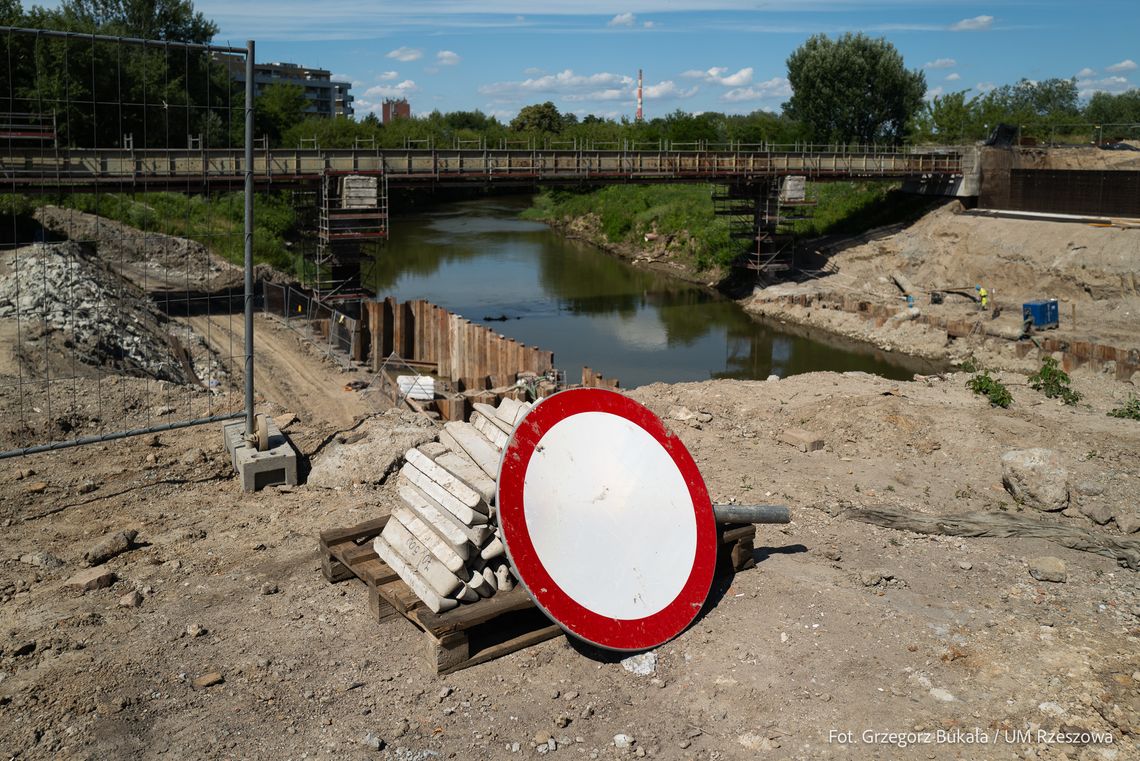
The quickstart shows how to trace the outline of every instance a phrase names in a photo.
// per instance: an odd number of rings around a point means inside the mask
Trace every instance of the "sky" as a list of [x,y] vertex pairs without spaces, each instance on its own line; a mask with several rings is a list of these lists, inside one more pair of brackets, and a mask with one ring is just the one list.
[[746,113],[759,109],[776,110],[789,97],[785,60],[811,34],[859,31],[889,39],[902,54],[908,67],[925,71],[929,97],[963,89],[975,94],[1022,78],[1076,77],[1082,98],[1098,91],[1120,92],[1140,85],[1140,0],[1120,0],[1079,3],[1068,0],[998,0],[980,3],[933,0],[644,0],[403,0],[196,0],[195,7],[220,24],[219,42],[239,44],[256,39],[258,61],[286,61],[329,69],[338,78],[352,82],[358,116],[376,110],[386,97],[408,97],[414,113],[476,109],[509,120],[523,105],[551,100],[563,111],[617,118],[634,115],[637,69],[644,70],[646,118],[676,111]]

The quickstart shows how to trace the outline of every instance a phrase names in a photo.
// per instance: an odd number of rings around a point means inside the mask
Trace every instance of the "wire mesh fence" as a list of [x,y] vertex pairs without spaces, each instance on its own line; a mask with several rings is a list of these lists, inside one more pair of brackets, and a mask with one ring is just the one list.
[[251,191],[244,174],[210,168],[206,148],[249,149],[244,91],[231,74],[233,58],[244,60],[249,50],[0,27],[0,458],[244,415],[247,352],[244,343],[246,212]]
[[[262,311],[282,319],[287,326],[317,347],[329,358],[346,367],[364,359],[366,338],[360,318],[351,316],[346,310],[319,299],[291,286],[263,281],[262,286]],[[342,306],[351,307],[351,303]]]

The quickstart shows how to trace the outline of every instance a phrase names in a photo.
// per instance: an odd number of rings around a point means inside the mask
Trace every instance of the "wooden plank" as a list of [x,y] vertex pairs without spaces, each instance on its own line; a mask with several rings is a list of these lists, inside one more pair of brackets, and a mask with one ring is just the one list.
[[533,601],[523,587],[519,585],[509,592],[501,592],[476,604],[463,606],[440,614],[424,609],[416,611],[408,617],[416,622],[426,631],[430,632],[438,638],[446,634],[466,630],[491,620],[502,614],[534,607]]
[[363,522],[347,528],[326,530],[320,534],[320,546],[325,547],[347,541],[370,538],[380,533],[390,517],[386,515],[378,518]]
[[458,664],[437,672],[442,675],[494,660],[525,648],[564,635],[563,630],[555,623],[544,627],[526,632],[503,642],[486,648]]

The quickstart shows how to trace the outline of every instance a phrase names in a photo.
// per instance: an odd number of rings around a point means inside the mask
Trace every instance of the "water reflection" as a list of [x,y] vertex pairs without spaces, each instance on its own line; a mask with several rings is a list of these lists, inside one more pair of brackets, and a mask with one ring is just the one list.
[[903,379],[919,368],[913,361],[898,360],[868,351],[858,351],[783,332],[757,322],[735,304],[708,291],[656,273],[643,271],[585,244],[563,238],[543,225],[516,218],[527,199],[496,199],[454,204],[436,211],[394,219],[389,245],[378,251],[368,281],[378,294],[405,299],[424,298],[523,342],[554,351],[556,364],[573,380],[582,365],[589,365],[631,387],[657,381],[673,382],[714,378],[766,378],[769,374],[788,375],[819,370],[860,370]]

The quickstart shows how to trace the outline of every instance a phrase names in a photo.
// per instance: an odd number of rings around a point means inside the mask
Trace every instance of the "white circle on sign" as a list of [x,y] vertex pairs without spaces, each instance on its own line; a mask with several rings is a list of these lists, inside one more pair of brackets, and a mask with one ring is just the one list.
[[640,426],[623,417],[605,412],[584,412],[564,418],[543,435],[531,457],[524,477],[523,498],[526,527],[538,557],[553,581],[574,601],[599,615],[622,620],[640,619],[660,612],[678,597],[692,573],[697,545],[697,528],[692,496],[675,461],[655,437]]

